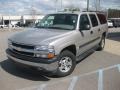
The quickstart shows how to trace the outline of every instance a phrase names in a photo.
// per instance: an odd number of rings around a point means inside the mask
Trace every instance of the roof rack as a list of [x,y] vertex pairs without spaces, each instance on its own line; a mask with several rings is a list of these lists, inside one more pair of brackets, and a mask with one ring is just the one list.
[[88,11],[84,9],[77,10],[73,9],[74,10],[69,10],[69,8],[67,8],[66,11],[64,10],[57,11],[60,12],[106,12],[106,10],[102,10],[98,11],[94,10],[90,10]]
[[107,17],[108,15],[108,11],[106,10],[101,10],[97,11],[95,10],[91,10],[87,11],[86,9],[80,9],[80,11],[75,11],[75,9],[74,9],[70,11],[69,12],[69,8],[66,8],[66,11],[62,10],[57,12],[60,13],[75,13],[88,12],[94,12],[98,13],[103,14]]

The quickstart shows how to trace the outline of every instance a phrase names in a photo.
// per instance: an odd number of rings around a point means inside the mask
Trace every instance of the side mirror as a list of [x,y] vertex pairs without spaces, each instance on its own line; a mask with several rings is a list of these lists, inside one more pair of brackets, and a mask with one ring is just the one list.
[[85,29],[86,27],[86,30],[90,30],[91,26],[90,28],[90,25],[86,25]]

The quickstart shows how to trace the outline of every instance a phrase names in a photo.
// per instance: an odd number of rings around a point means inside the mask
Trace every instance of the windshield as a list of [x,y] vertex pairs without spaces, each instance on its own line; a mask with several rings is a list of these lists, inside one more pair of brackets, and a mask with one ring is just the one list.
[[36,25],[37,28],[41,28],[54,29],[69,30],[73,30],[77,27],[76,26],[78,15],[76,14],[50,14],[46,16]]

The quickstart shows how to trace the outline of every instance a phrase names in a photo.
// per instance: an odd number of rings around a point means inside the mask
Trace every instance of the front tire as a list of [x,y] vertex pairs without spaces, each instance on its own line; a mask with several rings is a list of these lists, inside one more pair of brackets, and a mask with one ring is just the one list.
[[76,59],[75,55],[71,52],[67,50],[66,50],[62,52],[58,58],[59,63],[58,61],[58,67],[55,75],[60,76],[58,77],[63,77],[68,75],[72,73],[76,65]]

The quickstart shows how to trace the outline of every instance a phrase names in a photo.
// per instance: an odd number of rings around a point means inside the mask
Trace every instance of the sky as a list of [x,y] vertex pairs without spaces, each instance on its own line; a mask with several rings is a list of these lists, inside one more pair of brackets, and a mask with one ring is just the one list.
[[[61,8],[61,0],[58,0],[56,3],[56,0],[0,0],[0,14],[4,14],[17,15],[29,14],[33,13],[32,9],[33,11],[34,9],[34,13],[39,13],[44,14],[48,13],[55,12],[56,8],[56,6],[59,11]],[[72,6],[82,8],[86,8],[87,4],[87,0],[62,0],[62,7],[64,8],[68,8],[66,7]],[[101,7],[103,9],[113,8],[114,9],[120,9],[120,0],[100,0],[101,2],[100,8]],[[96,0],[90,0],[90,8],[92,8],[92,10],[95,6],[95,4]]]

